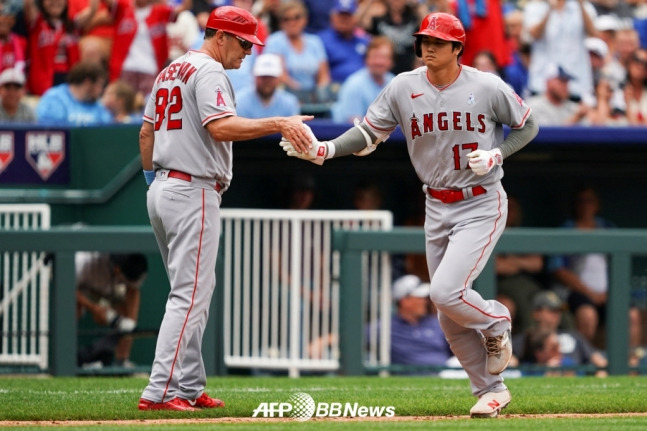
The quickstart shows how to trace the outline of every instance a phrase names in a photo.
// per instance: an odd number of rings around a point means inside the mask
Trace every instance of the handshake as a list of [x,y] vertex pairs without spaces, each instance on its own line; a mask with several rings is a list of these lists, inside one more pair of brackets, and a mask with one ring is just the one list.
[[289,157],[295,157],[306,160],[321,166],[326,158],[332,158],[334,154],[334,146],[332,142],[328,141],[324,141],[322,142],[318,141],[311,129],[308,125],[304,124],[303,125],[310,135],[312,146],[308,152],[303,152],[299,153],[294,147],[293,143],[288,140],[284,137],[280,140],[280,145]]

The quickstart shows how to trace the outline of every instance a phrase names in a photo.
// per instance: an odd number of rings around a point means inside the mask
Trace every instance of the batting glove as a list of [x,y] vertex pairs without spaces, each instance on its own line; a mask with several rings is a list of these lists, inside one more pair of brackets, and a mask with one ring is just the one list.
[[494,149],[489,151],[485,150],[478,150],[471,152],[466,156],[469,158],[469,165],[475,174],[480,175],[484,175],[491,171],[493,167],[502,165],[503,159],[501,152],[499,148]]
[[306,153],[300,153],[296,151],[292,143],[284,138],[280,141],[280,145],[287,154],[288,156],[295,157],[305,160],[307,160],[318,165],[323,165],[325,159],[332,158],[334,154],[334,145],[328,141],[319,142],[308,125],[304,124],[304,126],[308,131],[311,138],[312,148]]
[[118,321],[112,326],[120,332],[128,333],[133,331],[136,327],[137,323],[134,319],[122,316],[118,320]]

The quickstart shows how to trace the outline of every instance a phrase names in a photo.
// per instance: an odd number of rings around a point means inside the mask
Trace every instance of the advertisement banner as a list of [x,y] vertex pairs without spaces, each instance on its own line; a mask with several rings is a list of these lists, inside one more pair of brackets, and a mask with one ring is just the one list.
[[69,132],[65,130],[34,130],[22,129],[0,130],[0,184],[33,185],[66,185],[70,183],[69,149]]

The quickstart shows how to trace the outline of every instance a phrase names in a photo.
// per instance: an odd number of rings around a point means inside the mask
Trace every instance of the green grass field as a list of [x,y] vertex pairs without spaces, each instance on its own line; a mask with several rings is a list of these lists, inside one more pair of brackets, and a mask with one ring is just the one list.
[[[283,377],[212,377],[208,379],[207,392],[226,401],[226,408],[193,412],[141,412],[137,410],[137,402],[147,380],[143,378],[90,377],[74,378],[22,377],[0,377],[0,421],[0,429],[43,429],[42,424],[25,423],[17,424],[13,421],[45,421],[58,423],[57,430],[105,429],[174,430],[207,429],[216,425],[210,418],[220,418],[216,426],[238,430],[291,430],[302,429],[323,430],[432,429],[543,430],[547,429],[596,430],[612,429],[616,431],[647,429],[647,415],[598,416],[608,414],[631,413],[647,413],[647,377],[622,376],[605,378],[583,377],[527,378],[506,380],[513,397],[511,404],[499,419],[469,419],[467,415],[476,398],[471,396],[468,380],[450,380],[428,377],[305,377],[294,379]],[[286,402],[297,392],[307,392],[317,403],[357,403],[361,406],[394,406],[396,416],[378,421],[360,418],[342,420],[314,418],[308,421],[252,419],[253,412],[261,403]],[[199,418],[203,421],[153,423],[140,420]],[[96,421],[134,420],[130,423],[97,423]],[[222,418],[244,418],[244,422],[234,423]],[[81,424],[67,424],[62,421],[88,421]],[[541,415],[560,415],[554,418]]]

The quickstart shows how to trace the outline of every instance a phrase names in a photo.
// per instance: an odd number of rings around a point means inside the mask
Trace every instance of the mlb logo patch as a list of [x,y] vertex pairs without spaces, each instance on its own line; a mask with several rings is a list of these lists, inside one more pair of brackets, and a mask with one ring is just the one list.
[[65,157],[65,135],[61,132],[28,132],[25,136],[25,145],[26,159],[43,180],[47,180],[51,175],[59,166]]
[[1,174],[12,161],[14,157],[14,132],[2,132],[0,135],[0,172]]

